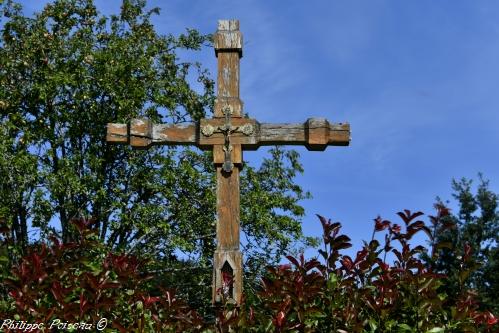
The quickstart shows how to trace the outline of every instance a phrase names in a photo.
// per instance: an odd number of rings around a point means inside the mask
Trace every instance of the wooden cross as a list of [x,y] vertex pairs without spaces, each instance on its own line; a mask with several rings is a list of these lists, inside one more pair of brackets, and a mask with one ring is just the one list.
[[229,295],[239,303],[242,293],[242,255],[239,249],[240,243],[240,199],[239,176],[243,161],[242,150],[256,150],[259,146],[276,145],[304,145],[310,150],[323,151],[328,145],[341,146],[348,146],[350,141],[350,124],[333,124],[322,118],[311,118],[301,124],[278,124],[260,123],[253,119],[243,117],[242,109],[243,105],[239,96],[240,69],[239,65],[242,54],[242,38],[238,20],[220,20],[214,39],[215,54],[218,59],[217,98],[215,102],[214,115],[212,119],[202,119],[198,122],[178,125],[155,124],[143,119],[134,119],[128,124],[109,123],[107,129],[107,141],[111,143],[128,144],[137,149],[143,149],[155,145],[193,145],[205,150],[212,149],[217,178],[217,225],[216,230],[217,248],[214,254],[214,263],[212,293],[214,303],[219,300],[217,291],[223,287],[223,275],[227,274],[232,277],[233,282]]

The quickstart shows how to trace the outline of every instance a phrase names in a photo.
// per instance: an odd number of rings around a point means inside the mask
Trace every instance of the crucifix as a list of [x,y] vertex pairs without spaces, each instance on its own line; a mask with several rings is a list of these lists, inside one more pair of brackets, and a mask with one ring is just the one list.
[[243,163],[242,150],[256,150],[259,146],[278,145],[305,145],[309,150],[322,151],[329,145],[340,146],[348,146],[350,141],[350,127],[348,123],[331,123],[323,118],[309,118],[306,122],[299,124],[280,124],[260,123],[254,119],[243,117],[243,104],[239,95],[240,72],[239,67],[242,54],[242,38],[238,20],[220,20],[214,39],[215,54],[218,59],[217,92],[213,118],[185,124],[152,124],[148,119],[132,119],[129,124],[108,123],[107,128],[107,141],[111,143],[128,144],[137,149],[145,149],[153,145],[193,145],[205,150],[212,149],[217,179],[216,208],[217,214],[216,233],[217,247],[214,254],[213,269],[212,300],[217,303],[219,295],[217,291],[224,287],[223,275],[228,275],[233,282],[228,295],[239,303],[242,295],[242,276],[243,272],[242,255],[240,251],[240,199],[239,176]]

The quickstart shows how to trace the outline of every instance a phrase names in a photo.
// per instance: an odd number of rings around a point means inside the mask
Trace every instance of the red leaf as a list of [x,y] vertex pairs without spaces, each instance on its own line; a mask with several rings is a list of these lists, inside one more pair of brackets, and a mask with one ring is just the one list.
[[321,223],[324,230],[326,230],[328,226],[329,226],[331,221],[330,219],[328,220],[324,217],[320,215],[316,214],[316,215],[319,219]]
[[422,215],[424,215],[423,213],[419,211],[415,213],[411,213],[411,211],[406,209],[404,212],[398,212],[397,215],[399,215],[405,223],[407,225],[414,219]]
[[64,299],[61,292],[62,291],[62,287],[60,283],[60,282],[57,281],[52,283],[51,292],[56,300],[60,303],[63,303],[63,299]]
[[274,325],[278,328],[282,328],[286,318],[285,317],[285,313],[283,311],[279,311],[276,316],[274,320],[273,319]]
[[279,271],[284,271],[289,270],[291,269],[291,265],[289,264],[282,264],[278,266]]
[[436,204],[435,207],[437,210],[437,215],[439,218],[444,217],[450,215],[450,209],[445,206],[442,204]]
[[401,226],[397,224],[393,224],[390,228],[390,232],[397,234],[399,234],[401,230]]
[[298,268],[300,267],[300,265],[297,259],[290,255],[286,256],[286,258],[294,265]]
[[497,324],[498,322],[498,320],[492,313],[488,312],[488,314],[487,325],[491,326]]
[[390,221],[386,220],[382,220],[382,219],[379,215],[375,220],[374,218],[375,224],[375,231],[381,231],[385,229],[390,226]]
[[340,261],[344,269],[348,272],[350,272],[353,267],[353,263],[352,259],[348,256],[343,256],[341,260]]
[[384,272],[388,271],[390,266],[387,264],[383,262],[379,261],[378,263],[381,268]]
[[144,306],[147,308],[151,306],[153,304],[159,301],[160,299],[160,297],[154,297],[148,296],[146,297],[141,297],[143,298]]
[[352,246],[351,243],[345,242],[341,242],[343,243],[337,243],[332,247],[334,251],[335,250],[337,251],[340,250],[350,248]]
[[425,226],[420,229],[424,231],[422,232],[425,232],[429,239],[432,240],[433,240],[433,235],[430,229],[426,226]]
[[356,258],[354,262],[354,264],[356,264],[363,260],[366,256],[367,256],[368,252],[367,248],[364,247],[362,250],[357,252]]
[[83,292],[80,295],[80,318],[84,317],[83,316],[84,311],[88,302],[84,297]]
[[408,228],[415,229],[420,229],[424,227],[425,225],[425,223],[423,221],[419,220],[418,221],[411,223],[408,227]]
[[344,235],[342,235],[338,236],[335,240],[335,242],[349,242],[351,240],[348,236]]
[[312,259],[308,261],[304,264],[305,271],[307,272],[311,270],[320,266],[320,262],[319,261],[315,259]]
[[401,253],[397,249],[393,249],[392,251],[396,256],[399,262],[402,262],[403,261],[403,257]]

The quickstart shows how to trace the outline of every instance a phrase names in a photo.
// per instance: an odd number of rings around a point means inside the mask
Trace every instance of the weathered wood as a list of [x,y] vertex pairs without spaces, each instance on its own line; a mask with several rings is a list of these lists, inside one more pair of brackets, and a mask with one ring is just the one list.
[[217,166],[217,210],[218,214],[217,235],[217,243],[218,249],[237,250],[239,247],[239,204],[240,199],[239,182],[239,168],[234,168],[232,172],[229,174],[223,171],[220,166]]
[[[218,65],[221,70],[218,73],[218,97],[232,98],[239,97],[239,54],[236,52],[218,52]],[[240,116],[237,112],[237,110],[234,110],[233,117]],[[215,114],[215,117],[223,117],[223,114]]]
[[[212,298],[215,302],[220,302],[221,298],[217,289],[222,287],[223,283],[222,274],[219,274],[222,270],[226,261],[233,269],[233,295],[243,295],[243,264],[242,255],[239,249],[234,251],[223,249],[225,250],[216,250],[214,254],[213,279]],[[241,299],[234,299],[239,303]],[[218,288],[215,288],[216,285]]]
[[146,149],[150,147],[152,143],[152,139],[151,139],[153,135],[152,122],[146,119],[133,119],[130,124],[130,144],[133,148],[138,149]]
[[[134,136],[136,140],[142,137],[150,145],[196,145],[198,141],[198,127],[195,123],[173,124],[156,124],[152,125],[152,130],[148,129],[144,130],[143,126],[135,127],[133,131],[131,129],[132,125],[112,123],[108,123],[107,126],[107,135],[106,139],[109,143],[120,144],[130,144],[131,137]],[[134,119],[131,123],[139,123],[139,120]]]
[[[346,123],[329,123],[326,119],[312,118],[301,124],[275,124],[267,123],[259,124],[255,119],[241,118],[234,118],[231,122],[234,127],[253,126],[252,133],[248,135],[240,131],[231,134],[231,143],[242,146],[244,150],[254,150],[261,146],[276,145],[304,145],[311,150],[323,150],[328,146],[348,146],[350,141],[350,125]],[[224,124],[224,119],[214,119],[201,119],[198,125],[191,123],[173,125],[167,124],[153,125],[150,132],[145,131],[143,125],[135,127],[131,134],[136,139],[143,138],[145,142],[155,145],[196,145],[203,149],[211,149],[214,145],[224,145],[224,135],[218,131],[208,136],[202,133],[208,124],[214,130]],[[107,140],[112,143],[128,143],[127,126],[122,124],[108,124]]]
[[153,125],[148,119],[133,119],[129,125],[123,124],[111,123],[107,124],[107,134],[106,138],[107,142],[118,144],[128,144],[137,149],[143,149],[147,148],[152,144],[153,132]]
[[[237,166],[241,166],[243,161],[243,153],[241,147],[241,145],[233,144],[235,145],[232,145],[231,157],[232,163]],[[225,154],[222,145],[214,145],[213,148],[213,158],[214,164],[223,164],[225,159]]]
[[107,130],[106,141],[113,144],[128,144],[129,142],[128,124],[108,123],[107,126]]
[[219,20],[218,29],[214,37],[214,44],[215,52],[218,62],[217,89],[217,102],[214,111],[214,117],[224,117],[223,108],[228,105],[232,105],[232,117],[241,117],[242,103],[239,98],[240,74],[240,59],[242,56],[242,35],[239,30],[239,22],[236,20]]
[[243,102],[238,98],[223,97],[219,97],[215,99],[214,112],[214,116],[217,117],[224,117],[224,108],[229,107],[232,111],[232,115],[230,115],[234,118],[241,117],[242,113],[243,106]]
[[219,20],[217,32],[214,37],[214,44],[215,54],[218,56],[219,51],[234,51],[239,54],[240,57],[242,57],[242,35],[239,30],[239,20]]
[[252,145],[251,140],[247,139],[247,142],[241,143],[245,149],[256,149],[261,146],[276,145],[304,145],[310,150],[323,150],[328,146],[344,146],[349,145],[350,139],[350,125],[341,123],[337,124],[328,122],[322,119],[312,118],[301,124],[273,124],[263,123],[258,126],[255,141],[257,145]]
[[218,219],[216,227],[217,243],[217,248],[214,254],[214,264],[213,277],[212,298],[213,302],[217,302],[221,301],[221,296],[219,291],[224,287],[223,272],[223,268],[225,264],[229,265],[232,271],[232,288],[230,297],[238,303],[241,301],[242,294],[243,278],[242,254],[239,249],[240,235],[240,209],[239,168],[242,162],[242,150],[240,145],[232,145],[232,160],[236,167],[229,173],[224,172],[221,165],[224,161],[223,145],[213,145],[214,162],[216,167],[217,183],[217,217]]
[[153,126],[153,136],[152,138],[153,144],[183,145],[192,145],[198,143],[198,135],[199,131],[197,125],[193,123],[185,123],[183,124],[162,124]]
[[301,124],[275,124],[259,123],[254,119],[243,118],[243,104],[239,97],[239,62],[242,55],[242,36],[239,30],[239,20],[220,20],[218,26],[218,30],[214,37],[215,53],[218,59],[218,71],[217,98],[215,102],[213,119],[202,119],[196,123],[178,124],[174,125],[166,124],[153,125],[148,119],[133,119],[129,125],[110,123],[107,127],[107,142],[119,144],[128,144],[137,149],[144,149],[154,145],[195,145],[202,149],[213,149],[213,161],[215,166],[217,179],[217,224],[216,228],[217,248],[214,254],[213,287],[213,302],[217,301],[220,295],[218,293],[223,286],[223,272],[232,274],[233,284],[229,296],[237,302],[241,301],[243,280],[242,254],[239,249],[240,235],[240,204],[239,175],[243,160],[243,150],[254,150],[261,146],[274,145],[304,145],[310,150],[323,150],[328,146],[345,146],[350,144],[350,124],[332,123],[323,118],[311,118]]
[[[233,273],[233,285],[231,298],[239,302],[242,296],[242,255],[239,249],[239,207],[240,203],[239,180],[239,168],[242,162],[242,147],[232,140],[232,134],[230,134],[230,141],[228,145],[223,135],[216,140],[219,135],[214,133],[214,139],[212,143],[217,176],[217,249],[214,257],[213,302],[217,302],[217,291],[223,287],[222,269],[225,263],[230,266]],[[215,53],[218,59],[217,92],[217,101],[214,111],[214,118],[223,118],[211,120],[217,123],[211,126],[223,126],[226,122],[226,113],[229,112],[232,126],[243,119],[238,119],[242,114],[242,103],[239,97],[240,66],[239,62],[242,55],[242,35],[239,31],[239,20],[220,20],[218,24],[218,30],[215,36]],[[230,173],[225,172],[222,165],[225,161],[224,149],[232,149],[230,155],[231,161],[235,166]],[[203,124],[200,124],[200,142],[204,139],[210,140],[210,136],[203,135]]]

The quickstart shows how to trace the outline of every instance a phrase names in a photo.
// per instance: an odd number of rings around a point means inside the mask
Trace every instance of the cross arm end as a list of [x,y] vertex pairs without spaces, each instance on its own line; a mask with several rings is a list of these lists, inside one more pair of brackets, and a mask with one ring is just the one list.
[[126,124],[114,123],[108,123],[107,126],[106,140],[108,143],[115,144],[128,144],[129,142],[128,129],[128,125]]
[[330,123],[326,118],[310,118],[305,122],[306,144],[307,149],[321,151],[325,150],[327,146],[348,146],[350,142],[350,124],[346,123]]
[[130,124],[111,123],[107,123],[107,128],[106,141],[112,144],[130,144],[135,149],[147,149],[152,143],[152,123],[146,119],[132,119]]

